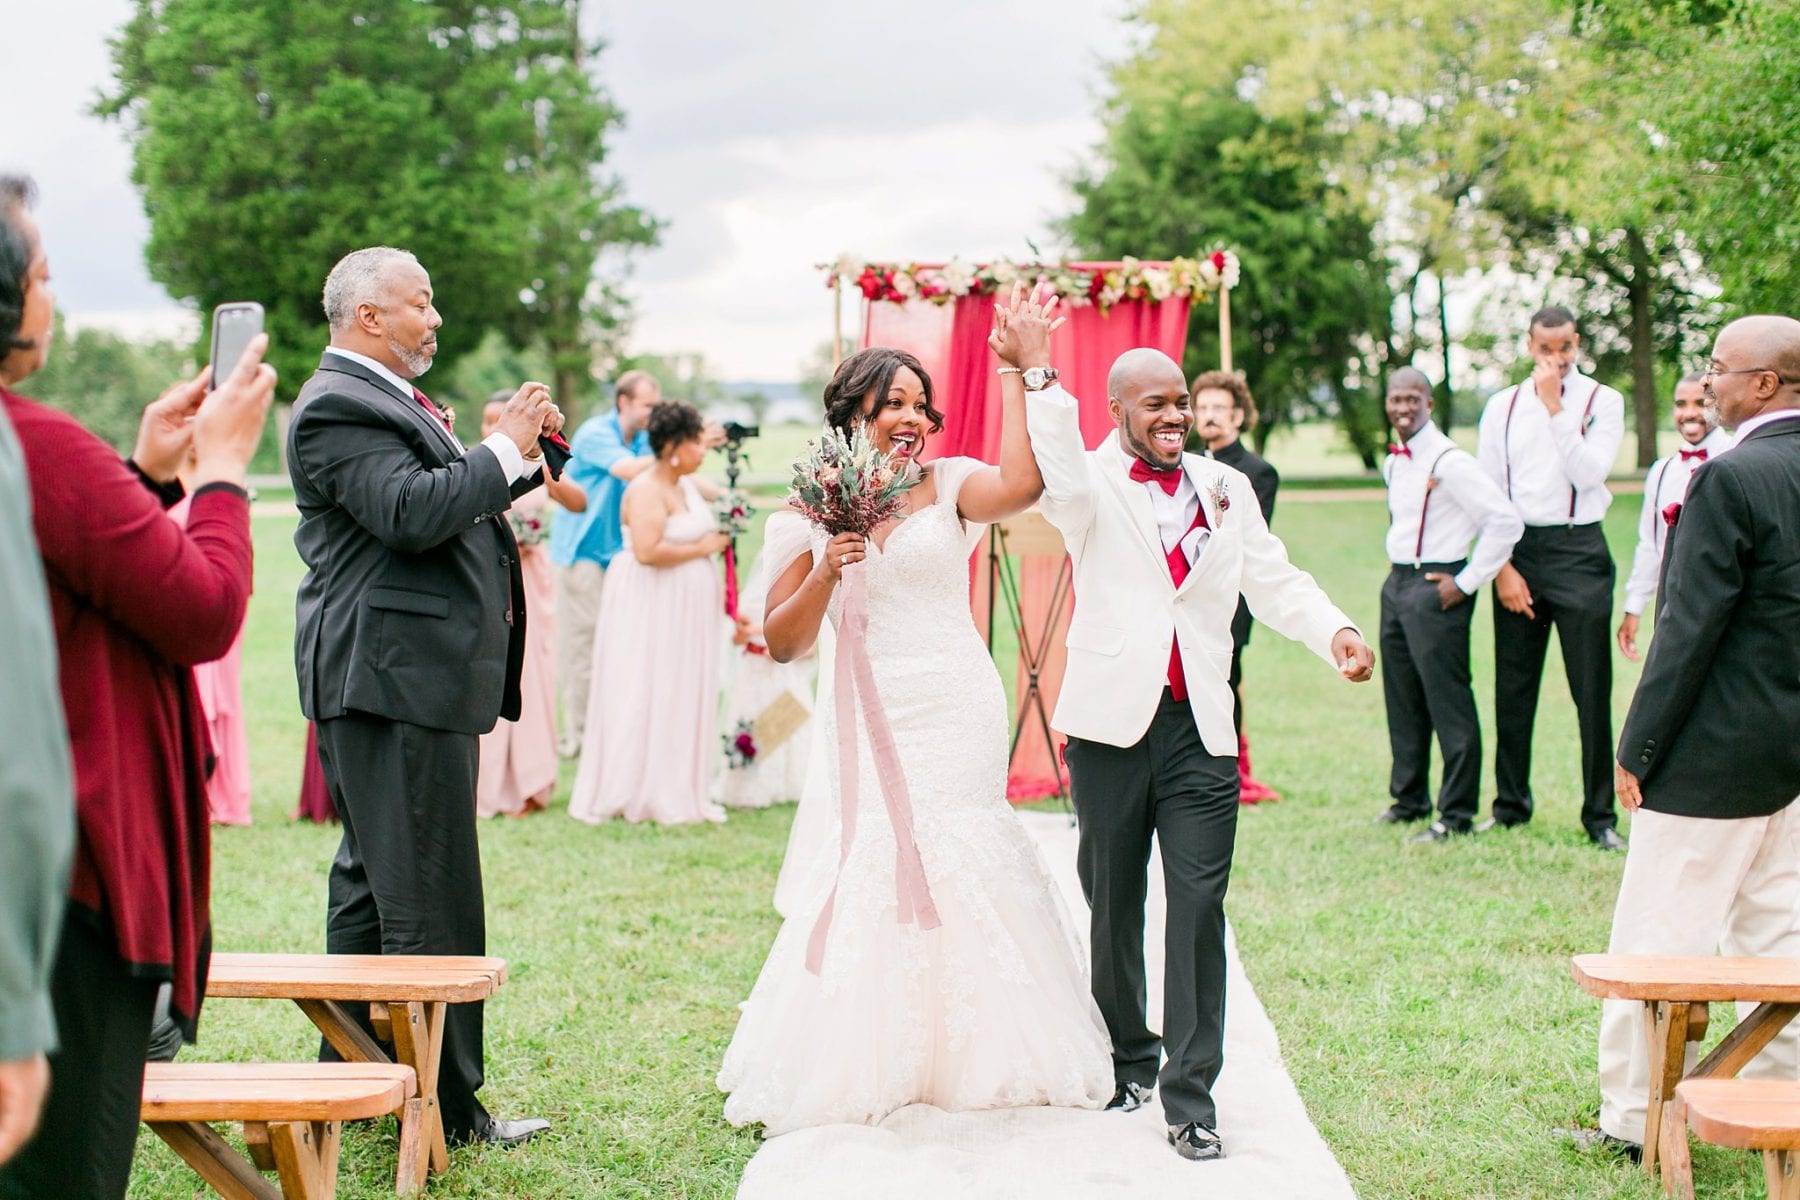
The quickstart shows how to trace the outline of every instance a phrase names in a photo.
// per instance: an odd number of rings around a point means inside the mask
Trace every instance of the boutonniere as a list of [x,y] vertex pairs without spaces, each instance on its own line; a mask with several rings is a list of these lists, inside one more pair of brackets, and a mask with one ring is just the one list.
[[1229,510],[1230,504],[1229,492],[1222,477],[1210,482],[1207,486],[1207,494],[1218,514],[1222,517],[1225,512]]
[[1682,507],[1681,502],[1674,502],[1664,507],[1661,514],[1666,526],[1673,529],[1678,522]]

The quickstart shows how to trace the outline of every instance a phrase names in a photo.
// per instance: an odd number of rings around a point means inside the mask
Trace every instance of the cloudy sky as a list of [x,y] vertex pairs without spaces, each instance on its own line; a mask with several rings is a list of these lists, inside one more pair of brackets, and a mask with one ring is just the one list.
[[[588,22],[607,43],[599,70],[627,119],[611,155],[631,199],[668,222],[661,245],[636,258],[630,286],[638,311],[634,350],[703,353],[721,378],[786,380],[830,334],[830,300],[813,265],[847,252],[873,258],[1024,257],[1029,238],[1048,253],[1057,248],[1048,228],[1072,203],[1063,182],[1096,143],[1105,67],[1131,45],[1124,0],[938,0],[872,4],[801,0],[588,0]],[[110,72],[105,41],[127,18],[128,0],[59,0],[8,14],[9,67],[0,76],[0,165],[32,173],[42,189],[39,209],[62,307],[71,317],[132,332],[166,330],[185,318],[142,265],[147,223],[129,179],[129,151],[117,129],[86,114]]]

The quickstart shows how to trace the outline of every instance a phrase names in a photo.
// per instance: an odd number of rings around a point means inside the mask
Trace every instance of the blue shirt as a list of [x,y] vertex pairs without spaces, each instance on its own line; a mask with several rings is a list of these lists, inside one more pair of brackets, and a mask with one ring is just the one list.
[[624,459],[650,454],[648,431],[640,429],[627,446],[616,411],[590,417],[580,425],[571,442],[571,458],[564,475],[587,493],[588,506],[584,512],[559,511],[551,527],[550,558],[558,566],[569,566],[576,562],[594,562],[605,568],[622,547],[621,504],[627,481],[610,474],[613,465]]

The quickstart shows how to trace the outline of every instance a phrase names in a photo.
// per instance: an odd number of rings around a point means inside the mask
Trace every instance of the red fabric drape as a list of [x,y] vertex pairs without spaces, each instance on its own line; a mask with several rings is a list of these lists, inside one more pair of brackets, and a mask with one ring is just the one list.
[[[945,430],[930,440],[927,457],[965,455],[997,463],[1001,418],[1000,381],[987,342],[996,297],[971,295],[942,306],[924,302],[867,304],[861,346],[889,346],[915,353],[931,377],[937,406],[946,416]],[[1103,313],[1091,305],[1064,311],[1069,320],[1053,337],[1051,357],[1064,388],[1079,400],[1081,432],[1089,448],[1097,446],[1114,427],[1108,412],[1105,379],[1113,361],[1127,349],[1144,346],[1160,349],[1179,362],[1186,339],[1189,305],[1185,298],[1159,302],[1126,299]],[[1039,797],[1056,789],[1055,747],[1046,745],[1030,713],[1010,770],[1009,792],[1015,800]],[[1025,556],[1019,563],[1020,603],[1029,637],[1038,639],[1050,602],[1058,561],[1047,556]],[[1069,605],[1053,632],[1040,677],[1047,709],[1053,710],[1066,659],[1065,646]],[[981,547],[972,566],[972,605],[978,626],[985,631],[987,612],[987,548]],[[1016,665],[1019,695],[1023,695],[1028,680],[1023,662]],[[1003,628],[1009,618],[999,612]]]

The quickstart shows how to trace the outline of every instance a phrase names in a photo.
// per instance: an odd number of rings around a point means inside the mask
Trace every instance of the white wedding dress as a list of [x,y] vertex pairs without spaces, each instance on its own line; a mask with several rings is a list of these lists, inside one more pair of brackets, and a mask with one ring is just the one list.
[[[895,528],[867,557],[868,656],[906,778],[920,859],[941,926],[931,931],[897,920],[895,834],[880,790],[865,725],[840,734],[833,702],[822,701],[815,715],[818,736],[834,749],[841,735],[856,738],[859,767],[853,843],[839,873],[841,795],[836,752],[830,752],[830,832],[799,903],[784,923],[747,1002],[718,1078],[731,1124],[763,1124],[765,1136],[836,1122],[872,1123],[914,1102],[954,1111],[1037,1105],[1099,1108],[1114,1088],[1108,1036],[1090,994],[1083,958],[1053,880],[1006,797],[1008,719],[1002,684],[972,621],[969,606],[969,532],[955,510],[955,491],[980,462],[947,458],[933,464],[939,499]],[[822,548],[825,538],[785,509],[769,517],[764,553],[772,580],[804,550]],[[820,974],[807,970],[808,942],[836,883]],[[838,624],[842,586],[831,602],[831,622]]]

